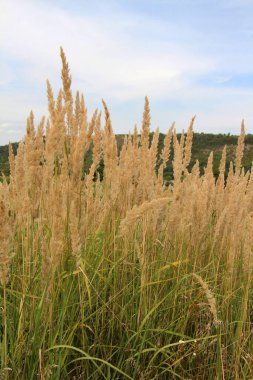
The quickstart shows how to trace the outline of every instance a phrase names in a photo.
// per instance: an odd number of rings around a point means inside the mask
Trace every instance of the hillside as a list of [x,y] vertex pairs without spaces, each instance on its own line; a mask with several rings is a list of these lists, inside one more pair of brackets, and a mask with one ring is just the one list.
[[[5,174],[7,177],[9,174],[9,165],[8,158],[9,146],[7,145],[3,145],[5,146],[0,146],[0,172]],[[12,146],[13,146],[13,150],[14,154],[16,154],[18,146],[18,143],[13,143]]]
[[[216,134],[194,133],[192,152],[192,158],[190,168],[198,158],[202,174],[211,150],[214,154],[214,173],[216,177],[218,174],[219,163],[224,145],[227,145],[227,162],[226,166],[228,171],[230,160],[234,160],[238,136],[227,134]],[[243,161],[243,165],[246,171],[250,169],[253,158],[253,134],[247,134],[245,140],[245,151]],[[0,146],[0,172],[3,172],[7,176],[9,175],[8,152],[8,145]],[[166,180],[170,180],[172,177],[172,166],[171,159],[173,156],[173,151],[169,162],[164,174]],[[117,135],[118,147],[121,148],[124,139],[124,135]],[[159,144],[159,151],[161,151],[165,135],[160,133]],[[14,154],[16,154],[18,143],[14,143],[13,146]],[[87,161],[90,161],[89,157]]]

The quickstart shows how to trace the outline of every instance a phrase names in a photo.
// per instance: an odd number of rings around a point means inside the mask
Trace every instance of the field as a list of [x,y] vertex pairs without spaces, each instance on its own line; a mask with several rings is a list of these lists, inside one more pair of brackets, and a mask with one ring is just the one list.
[[[34,117],[32,113],[28,117],[26,134],[15,155],[10,144],[8,179],[3,175],[0,184],[0,308],[0,341],[1,379],[72,379],[109,380],[124,379],[245,380],[253,377],[253,175],[242,166],[245,145],[245,129],[242,121],[241,132],[234,153],[224,148],[220,152],[219,166],[214,173],[212,151],[203,170],[192,157],[193,131],[194,117],[191,121],[187,133],[176,134],[175,125],[170,127],[166,136],[160,142],[158,129],[151,134],[149,100],[145,98],[142,127],[125,137],[119,150],[112,126],[107,104],[103,101],[103,115],[97,109],[89,121],[83,95],[72,96],[69,67],[62,49],[62,88],[55,98],[51,86],[47,81],[49,119],[43,117],[38,127],[34,127]],[[234,157],[227,169],[227,154]]]

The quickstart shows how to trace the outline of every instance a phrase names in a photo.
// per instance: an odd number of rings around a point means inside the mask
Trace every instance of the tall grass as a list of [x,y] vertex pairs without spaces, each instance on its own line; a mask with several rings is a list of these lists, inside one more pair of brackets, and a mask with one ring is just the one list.
[[[71,89],[71,79],[65,55],[61,49],[62,69],[62,88],[55,99],[49,81],[47,87],[49,119],[43,117],[36,131],[32,112],[27,121],[27,131],[15,157],[10,144],[10,184],[5,180],[0,185],[0,312],[1,318],[0,341],[1,378],[18,379],[188,379],[219,379],[240,380],[253,378],[253,302],[252,298],[253,240],[253,177],[250,171],[245,173],[241,165],[244,147],[244,124],[239,138],[235,163],[231,163],[228,177],[225,182],[226,147],[223,152],[218,181],[213,176],[211,153],[204,175],[200,176],[198,161],[188,172],[191,156],[193,117],[187,133],[178,141],[174,124],[169,130],[160,156],[157,150],[159,131],[155,132],[150,143],[150,108],[146,97],[141,130],[128,135],[120,152],[118,150],[107,105],[103,100],[105,120],[103,128],[102,114],[97,109],[89,121],[83,95],[77,93],[74,101]],[[163,182],[163,172],[169,159],[173,144],[174,183],[166,187]],[[91,148],[93,156],[89,171],[84,173],[84,163]],[[104,165],[103,177],[101,173],[102,160]]]

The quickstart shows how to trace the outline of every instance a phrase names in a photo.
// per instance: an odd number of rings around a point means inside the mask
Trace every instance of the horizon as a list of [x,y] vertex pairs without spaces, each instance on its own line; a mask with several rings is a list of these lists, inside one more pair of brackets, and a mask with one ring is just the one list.
[[[241,134],[231,134],[230,132],[226,133],[216,133],[208,132],[194,131],[193,129],[193,138],[195,134],[200,135],[209,135],[225,137],[229,137],[233,138],[234,137],[238,138],[240,135]],[[9,144],[15,145],[13,144],[19,144],[23,139],[22,137],[22,139],[17,141],[9,142],[5,144],[0,145],[0,147],[4,147],[9,146]],[[128,136],[128,134],[120,133],[115,133],[115,136],[119,136],[123,137],[124,136]],[[245,135],[245,139],[248,137],[253,137],[253,133],[246,133]],[[176,131],[177,136],[181,137],[182,132],[180,132]],[[164,132],[160,131],[159,134],[166,136],[166,132]],[[150,135],[154,134],[154,131],[152,131],[151,130]],[[185,129],[184,134],[187,135],[187,131]],[[245,145],[247,145],[247,143],[245,140]],[[140,132],[139,135],[140,137]]]
[[150,99],[152,131],[158,126],[161,133],[165,133],[174,120],[177,132],[186,131],[192,116],[198,115],[193,127],[196,133],[206,133],[240,135],[241,119],[245,119],[246,133],[250,134],[253,123],[253,27],[251,20],[253,13],[253,0],[214,0],[206,4],[199,0],[185,0],[174,2],[169,0],[109,1],[84,2],[79,0],[71,4],[64,0],[58,0],[54,2],[23,0],[21,5],[17,0],[0,0],[1,9],[0,38],[0,102],[1,106],[0,123],[0,146],[19,141],[25,135],[26,119],[33,109],[36,125],[43,115],[47,115],[46,78],[50,80],[55,95],[60,86],[61,66],[58,47],[63,46],[71,70],[73,96],[77,89],[84,93],[89,115],[97,108],[102,109],[101,99],[105,98],[110,111],[115,134],[127,134],[137,123],[140,130],[145,95]]

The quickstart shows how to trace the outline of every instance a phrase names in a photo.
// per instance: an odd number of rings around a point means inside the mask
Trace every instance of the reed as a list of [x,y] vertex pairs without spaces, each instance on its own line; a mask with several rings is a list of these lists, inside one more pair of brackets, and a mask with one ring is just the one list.
[[[204,175],[200,175],[198,162],[190,166],[194,118],[190,122],[187,135],[183,133],[179,142],[174,124],[169,128],[161,155],[158,151],[159,129],[150,140],[151,117],[149,101],[146,96],[141,131],[135,126],[133,135],[129,133],[120,152],[113,132],[109,108],[103,99],[104,123],[101,111],[95,110],[90,120],[82,93],[72,94],[70,69],[64,52],[61,48],[62,72],[62,87],[55,98],[49,81],[47,81],[48,117],[43,117],[36,130],[32,111],[28,117],[26,134],[15,157],[10,144],[10,182],[4,178],[0,185],[0,316],[1,320],[0,341],[1,378],[18,379],[199,379],[253,379],[252,311],[253,305],[252,277],[253,259],[252,247],[253,181],[252,170],[245,173],[242,167],[245,131],[243,122],[239,138],[235,162],[230,164],[229,177],[225,179],[226,147],[222,155],[218,180],[213,175],[213,155],[210,155]],[[174,180],[167,185],[163,180],[163,172],[170,159],[173,160]],[[90,150],[92,160],[87,171]]]

